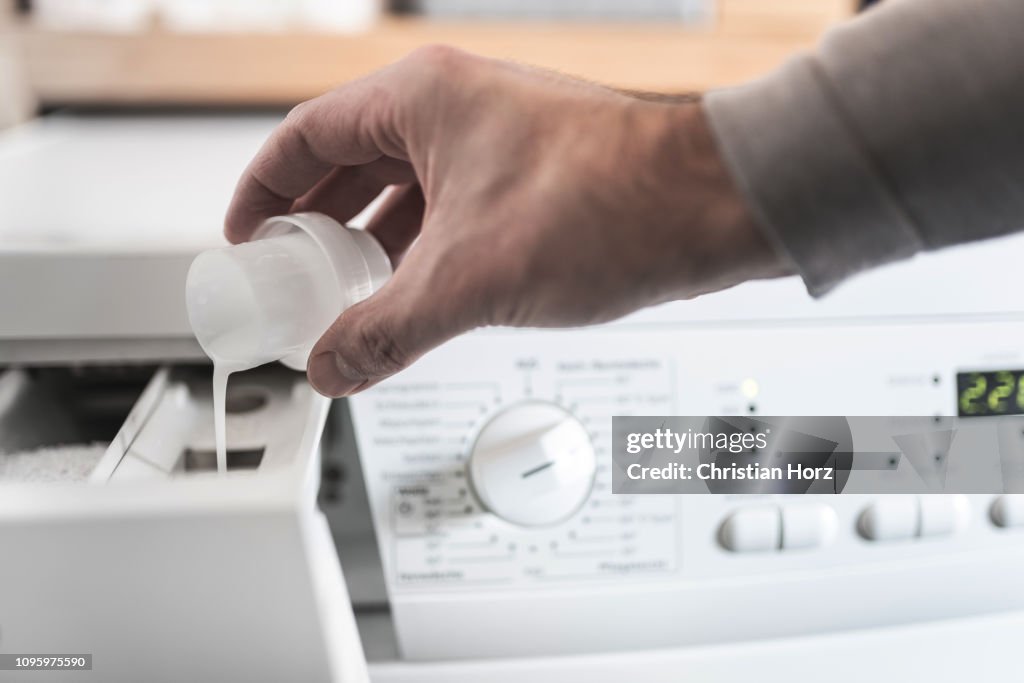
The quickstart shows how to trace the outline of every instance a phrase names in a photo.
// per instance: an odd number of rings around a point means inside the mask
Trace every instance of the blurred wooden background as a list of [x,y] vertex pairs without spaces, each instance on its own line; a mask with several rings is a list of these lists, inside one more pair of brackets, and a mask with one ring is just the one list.
[[447,43],[480,53],[532,63],[623,87],[665,91],[700,90],[740,82],[768,71],[794,53],[812,46],[826,28],[854,13],[855,0],[718,0],[716,20],[708,27],[689,27],[679,23],[453,21],[405,16],[384,16],[367,32],[347,34],[306,31],[256,34],[222,33],[175,33],[155,25],[137,34],[50,30],[14,15],[12,2],[0,31],[9,62],[17,56],[19,68],[9,65],[8,80],[21,80],[18,90],[44,105],[290,105],[392,61],[421,44]]

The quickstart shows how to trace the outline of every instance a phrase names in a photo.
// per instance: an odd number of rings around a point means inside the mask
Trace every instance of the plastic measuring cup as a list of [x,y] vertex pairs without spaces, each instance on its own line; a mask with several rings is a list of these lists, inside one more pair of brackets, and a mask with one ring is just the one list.
[[389,258],[376,240],[366,231],[345,227],[323,214],[302,213],[268,219],[247,243],[202,252],[193,261],[186,280],[186,304],[193,331],[204,351],[215,361],[242,369],[277,360],[294,369],[305,370],[313,345],[343,310],[365,299],[382,286],[392,273]]

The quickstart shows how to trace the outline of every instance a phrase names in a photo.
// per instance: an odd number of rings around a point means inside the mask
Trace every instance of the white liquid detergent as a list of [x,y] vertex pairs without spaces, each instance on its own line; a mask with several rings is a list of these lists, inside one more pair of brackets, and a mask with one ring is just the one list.
[[256,232],[251,242],[202,252],[192,263],[186,281],[186,301],[190,323],[200,344],[213,363],[213,403],[218,472],[227,470],[226,419],[227,382],[230,374],[278,360],[295,370],[305,370],[312,346],[342,311],[374,293],[392,275],[386,253],[371,235],[361,230],[344,227],[320,213],[303,213],[269,219]]
[[226,392],[228,378],[231,372],[227,367],[214,361],[212,396],[213,400],[217,471],[223,474],[227,469],[226,430]]

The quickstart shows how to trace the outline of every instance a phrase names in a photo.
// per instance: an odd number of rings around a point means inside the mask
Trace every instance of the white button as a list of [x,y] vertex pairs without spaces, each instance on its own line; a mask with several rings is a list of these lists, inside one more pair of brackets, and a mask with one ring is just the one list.
[[786,550],[807,549],[826,546],[834,540],[838,527],[838,520],[835,511],[831,506],[820,504],[795,504],[783,506],[781,513],[782,530],[781,535],[781,547]]
[[992,521],[997,525],[1001,527],[1015,527],[1024,526],[1024,494],[1009,494],[998,497],[993,504],[990,511]]
[[736,552],[762,552],[780,549],[781,535],[781,520],[779,508],[773,506],[740,509],[728,517],[722,524],[719,531],[719,541],[724,548]]
[[964,495],[943,495],[933,494],[919,496],[920,512],[920,524],[919,535],[923,537],[929,537],[950,535],[965,527],[969,516],[969,503]]
[[879,499],[863,512],[858,523],[858,530],[866,539],[874,541],[889,541],[911,539],[918,535],[920,509],[916,496],[897,496],[893,495]]

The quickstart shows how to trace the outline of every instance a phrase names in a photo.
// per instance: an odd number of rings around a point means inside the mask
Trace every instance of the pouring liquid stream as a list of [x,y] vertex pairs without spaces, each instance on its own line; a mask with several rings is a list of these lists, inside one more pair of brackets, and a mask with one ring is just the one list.
[[214,429],[216,453],[217,470],[220,475],[227,472],[227,442],[226,427],[227,405],[226,399],[229,376],[233,373],[253,368],[259,364],[245,363],[240,363],[236,361],[228,361],[214,357],[213,362],[212,391],[214,418]]
[[215,436],[217,469],[219,474],[224,474],[227,469],[226,434],[226,393],[227,383],[231,370],[225,364],[215,362],[213,374],[213,392],[214,428]]

